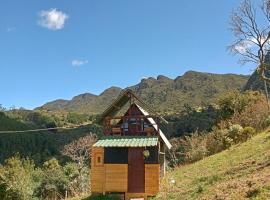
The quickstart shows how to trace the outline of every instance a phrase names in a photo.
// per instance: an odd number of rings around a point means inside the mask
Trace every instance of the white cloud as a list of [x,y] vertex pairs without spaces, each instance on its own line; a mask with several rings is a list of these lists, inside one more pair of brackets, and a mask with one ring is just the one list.
[[234,47],[236,51],[238,51],[240,53],[245,53],[247,49],[248,49],[253,45],[249,42],[244,41],[238,44]]
[[72,60],[71,64],[73,65],[71,66],[80,66],[84,65],[88,63],[88,60],[77,59],[73,59],[75,60]]
[[7,27],[6,31],[9,32],[17,30],[16,29],[16,27]]
[[59,30],[63,28],[64,28],[65,23],[69,16],[63,12],[58,10],[54,8],[55,9],[52,9],[44,11],[44,10],[39,12],[39,17],[38,24],[43,27],[47,28],[51,30]]
[[[239,43],[239,44],[234,47],[235,49],[236,50],[241,53],[245,53],[248,49],[251,49],[255,47],[258,42],[255,38],[249,38],[251,39],[244,40],[240,42]],[[263,38],[262,37],[261,42],[263,42],[267,39],[265,38]],[[266,45],[268,45],[267,43]]]

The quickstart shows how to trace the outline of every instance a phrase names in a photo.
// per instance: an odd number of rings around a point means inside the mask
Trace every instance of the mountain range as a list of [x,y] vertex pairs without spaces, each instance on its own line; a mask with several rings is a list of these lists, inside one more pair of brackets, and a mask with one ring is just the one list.
[[[176,113],[182,110],[185,104],[195,106],[212,103],[223,93],[233,90],[240,90],[244,88],[250,76],[231,74],[219,74],[207,73],[192,71],[187,71],[186,73],[173,79],[162,75],[157,76],[157,78],[150,77],[148,78],[144,78],[137,84],[133,86],[127,87],[133,90],[138,96],[155,110],[155,111],[169,114],[170,113]],[[118,87],[110,87],[98,95],[87,93],[81,94],[72,98],[71,100],[66,100],[60,99],[47,103],[35,109],[54,111],[63,111],[76,112],[90,114],[99,114],[120,94],[123,89]]]

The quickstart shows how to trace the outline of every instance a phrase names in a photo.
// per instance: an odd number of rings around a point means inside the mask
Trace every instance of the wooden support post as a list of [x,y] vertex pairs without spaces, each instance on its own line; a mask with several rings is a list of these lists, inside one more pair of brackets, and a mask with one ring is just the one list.
[[166,160],[165,151],[165,147],[164,143],[161,143],[160,146],[160,152],[159,150],[160,154],[160,175],[162,179],[165,175],[166,171]]

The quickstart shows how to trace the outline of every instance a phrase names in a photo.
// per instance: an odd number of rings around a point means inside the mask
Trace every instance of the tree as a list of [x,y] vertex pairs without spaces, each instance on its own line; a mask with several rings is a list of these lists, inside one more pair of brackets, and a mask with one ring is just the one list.
[[53,158],[51,160],[47,161],[43,164],[43,176],[42,181],[39,188],[38,189],[37,195],[42,199],[63,199],[65,195],[65,193],[68,187],[69,182],[68,178],[65,173],[62,166],[61,167],[57,159]]
[[73,162],[71,163],[72,162],[68,163],[64,166],[64,171],[69,181],[68,186],[67,195],[70,196],[81,196],[87,193],[89,194],[89,189],[90,189],[89,185],[90,181],[89,174],[89,168],[85,166],[84,168],[80,170],[78,164]]
[[269,71],[269,59],[266,63],[266,56],[270,48],[270,28],[269,24],[270,20],[270,0],[262,0],[261,4],[257,7],[249,0],[244,0],[238,8],[232,12],[230,24],[230,28],[235,38],[235,40],[232,45],[229,46],[229,50],[233,53],[241,56],[240,60],[239,60],[242,65],[248,62],[252,62],[258,64],[257,71],[264,82],[266,95],[268,100],[267,83],[270,83],[270,76],[267,76],[267,71]]
[[22,159],[18,156],[14,156],[16,157],[12,157],[5,161],[5,165],[4,166],[0,166],[0,199],[9,200],[28,200],[33,199],[34,190],[35,190],[37,184],[36,183],[33,179],[33,175],[35,168],[33,161],[26,159]]
[[6,111],[6,109],[1,103],[0,106],[0,111],[4,111],[2,112]]
[[[90,133],[90,134],[84,137],[79,138],[79,139],[74,141],[69,144],[65,145],[62,151],[62,154],[68,156],[74,161],[77,163],[78,167],[78,171],[79,175],[73,180],[78,183],[81,183],[81,187],[76,187],[81,189],[77,192],[83,193],[85,192],[89,189],[88,185],[85,185],[85,176],[87,167],[90,166],[91,150],[92,145],[97,141],[97,136],[94,134]],[[75,188],[71,188],[71,190],[75,191]],[[77,184],[72,184],[75,185]]]
[[70,158],[81,166],[89,164],[91,155],[91,151],[90,151],[92,146],[97,140],[97,136],[94,134],[90,133],[89,135],[82,137],[77,140],[75,140],[69,144],[65,145],[62,151],[62,154],[70,157]]
[[74,113],[75,112],[70,112],[70,114],[69,112],[67,116],[67,120],[69,123],[78,124],[82,124],[82,123],[87,121],[89,119],[88,115],[84,114]]
[[265,97],[260,93],[256,91],[248,91],[244,92],[236,91],[232,91],[221,95],[218,101],[219,111],[219,112],[221,119],[228,119],[237,114],[243,113],[242,112],[246,108],[251,106]]

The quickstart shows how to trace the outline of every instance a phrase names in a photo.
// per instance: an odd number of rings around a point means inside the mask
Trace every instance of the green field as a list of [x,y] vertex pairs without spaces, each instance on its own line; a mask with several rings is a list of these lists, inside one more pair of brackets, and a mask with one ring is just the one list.
[[268,131],[261,133],[248,141],[244,143],[234,146],[227,150],[215,155],[206,158],[193,164],[179,167],[168,173],[166,178],[162,181],[162,188],[160,194],[154,199],[175,199],[179,200],[184,199],[203,199],[207,200],[216,199],[214,200],[229,199],[237,200],[246,199],[250,199],[265,200],[270,199],[270,129]]

